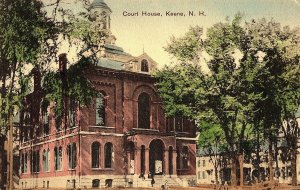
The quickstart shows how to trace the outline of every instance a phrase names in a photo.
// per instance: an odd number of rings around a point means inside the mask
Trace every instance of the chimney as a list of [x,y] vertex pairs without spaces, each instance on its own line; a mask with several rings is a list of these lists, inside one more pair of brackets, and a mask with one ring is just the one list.
[[68,103],[68,90],[67,73],[67,64],[68,60],[67,59],[67,54],[65,53],[63,53],[58,56],[59,58],[59,70],[62,82],[62,104],[63,108],[62,115],[62,119],[63,123],[62,124],[62,128],[63,126],[66,132],[67,123]]
[[32,71],[34,86],[33,92],[37,93],[38,92],[41,90],[41,72],[39,70],[38,66],[37,66],[33,68]]
[[63,53],[58,56],[59,58],[59,71],[62,72],[66,72],[67,64],[68,60],[67,59],[67,54],[65,53]]

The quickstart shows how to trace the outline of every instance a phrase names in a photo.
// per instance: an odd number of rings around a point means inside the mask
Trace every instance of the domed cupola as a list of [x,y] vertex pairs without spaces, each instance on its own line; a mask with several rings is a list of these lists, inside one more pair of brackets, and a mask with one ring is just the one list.
[[112,12],[110,8],[104,1],[105,0],[94,0],[91,4],[89,8],[90,14],[90,20],[95,22],[99,23],[99,29],[104,29],[109,30],[110,28],[110,15]]

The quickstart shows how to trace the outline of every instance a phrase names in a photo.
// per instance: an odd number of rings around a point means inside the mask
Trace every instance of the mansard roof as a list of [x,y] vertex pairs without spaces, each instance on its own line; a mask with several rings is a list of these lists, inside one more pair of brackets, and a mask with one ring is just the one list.
[[112,44],[105,44],[104,46],[107,52],[115,54],[126,55],[131,56],[131,55],[123,50],[124,49],[120,47]]
[[118,70],[123,70],[123,65],[124,65],[123,63],[118,61],[105,58],[100,58],[99,60],[98,58],[97,66],[108,68]]

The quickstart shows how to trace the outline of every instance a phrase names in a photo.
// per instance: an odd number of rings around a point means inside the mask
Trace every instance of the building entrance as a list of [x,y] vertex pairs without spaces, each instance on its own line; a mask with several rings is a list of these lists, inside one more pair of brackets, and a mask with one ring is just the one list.
[[149,168],[151,175],[162,175],[164,170],[164,163],[164,145],[162,141],[158,139],[151,141],[149,148],[150,148],[149,153]]

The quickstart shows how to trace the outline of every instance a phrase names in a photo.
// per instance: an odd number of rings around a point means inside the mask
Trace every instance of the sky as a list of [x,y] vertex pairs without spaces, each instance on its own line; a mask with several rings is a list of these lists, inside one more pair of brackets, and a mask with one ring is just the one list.
[[[290,25],[291,27],[300,26],[300,0],[104,0],[112,10],[111,19],[111,30],[117,39],[116,44],[132,55],[137,56],[145,52],[157,62],[160,67],[174,60],[164,49],[171,36],[179,37],[185,34],[190,26],[198,25],[204,28],[204,33],[208,27],[218,22],[225,21],[226,17],[232,18],[238,12],[242,12],[246,21],[259,18],[273,19],[279,22],[283,25]],[[71,9],[78,10],[81,8],[75,3],[71,3],[71,0],[63,0],[63,3]],[[163,16],[141,16],[142,11],[153,12],[159,12]],[[166,11],[175,12],[182,12],[187,16],[166,16]],[[132,13],[138,12],[140,16],[124,16],[124,11]],[[197,16],[188,16],[188,11],[193,11]],[[205,16],[198,16],[198,11],[204,12]]]

